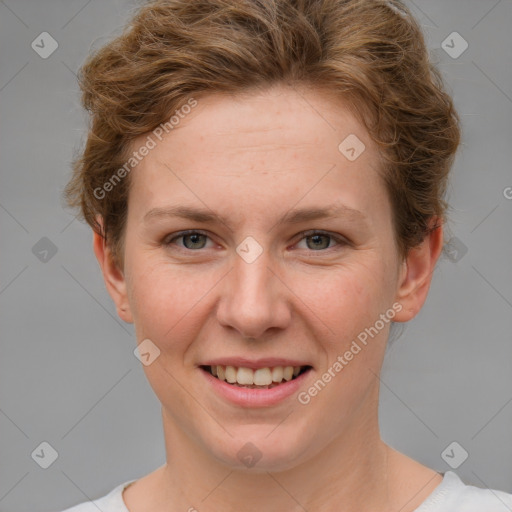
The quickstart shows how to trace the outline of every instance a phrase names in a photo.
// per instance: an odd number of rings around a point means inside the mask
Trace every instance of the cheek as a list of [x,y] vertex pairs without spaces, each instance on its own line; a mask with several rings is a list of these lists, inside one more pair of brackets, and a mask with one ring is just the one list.
[[391,310],[391,305],[387,299],[389,295],[384,287],[389,285],[389,281],[384,274],[382,265],[356,265],[338,270],[327,279],[309,283],[310,294],[305,302],[322,322],[315,322],[320,326],[316,336],[324,357],[312,386],[304,390],[301,396],[301,404],[310,403],[318,411],[337,411],[332,419],[332,428],[325,432],[338,432],[349,418],[354,415],[373,387],[385,354],[385,349],[390,323],[381,321],[381,315]]
[[334,343],[339,344],[339,340],[356,335],[361,329],[375,322],[379,315],[389,308],[388,300],[391,295],[390,280],[385,271],[383,264],[376,258],[367,255],[357,262],[349,263],[333,268],[327,268],[321,272],[317,271],[313,274],[296,276],[291,280],[294,284],[293,288],[315,315],[322,320],[325,326],[330,328],[327,332]]
[[211,270],[207,272],[202,272],[197,268],[188,268],[167,264],[161,261],[151,263],[151,255],[146,254],[133,261],[130,297],[137,335],[139,342],[145,338],[154,339],[162,350],[175,352],[182,349],[180,340],[188,340],[192,339],[201,325],[201,321],[198,317],[201,313],[205,302],[206,294],[213,289],[218,279],[217,273]]
[[213,276],[203,275],[199,272],[181,269],[161,262],[150,264],[150,256],[146,256],[133,261],[131,285],[132,307],[134,318],[137,342],[141,343],[144,339],[149,339],[161,350],[158,356],[150,365],[142,366],[149,383],[161,402],[174,411],[187,410],[190,405],[188,393],[183,393],[182,383],[186,378],[184,364],[191,341],[197,338],[204,321],[204,304],[201,300],[214,285],[216,281]]

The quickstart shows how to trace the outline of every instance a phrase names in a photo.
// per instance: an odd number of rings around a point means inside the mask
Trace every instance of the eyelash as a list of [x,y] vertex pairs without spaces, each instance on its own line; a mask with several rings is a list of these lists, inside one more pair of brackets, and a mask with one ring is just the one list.
[[[347,241],[340,237],[325,231],[312,229],[314,230],[301,231],[297,236],[300,236],[299,242],[306,238],[318,235],[326,236],[335,241],[338,246],[350,245]],[[207,233],[201,230],[188,230],[177,233],[174,237],[167,241],[167,236],[161,243],[166,247],[173,245],[173,242],[188,235],[196,234],[203,235],[210,238]],[[189,249],[185,247],[178,247],[182,250],[189,252],[198,252],[202,249]],[[311,252],[325,252],[336,247],[336,246],[332,247],[329,247],[325,249],[321,249],[317,251],[311,250]]]

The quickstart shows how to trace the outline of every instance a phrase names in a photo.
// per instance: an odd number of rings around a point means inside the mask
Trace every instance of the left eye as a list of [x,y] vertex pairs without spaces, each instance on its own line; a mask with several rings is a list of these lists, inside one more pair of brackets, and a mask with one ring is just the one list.
[[[315,251],[327,249],[331,248],[331,242],[335,241],[337,245],[344,245],[347,243],[341,238],[325,232],[312,230],[310,231],[302,232],[298,235],[302,237],[299,241],[300,242],[304,240],[306,241],[307,248]],[[184,248],[190,250],[205,249],[206,240],[209,239],[208,235],[203,232],[195,230],[182,232],[170,239],[166,239],[163,243],[166,247],[174,244],[176,240],[182,239]]]
[[[303,232],[299,234],[303,237],[299,241],[306,240],[306,244],[308,249],[316,250],[320,249],[321,250],[330,248],[330,242],[335,241],[337,245],[344,245],[346,242],[339,237],[330,234],[322,231],[314,231]],[[311,244],[307,242],[310,240]]]

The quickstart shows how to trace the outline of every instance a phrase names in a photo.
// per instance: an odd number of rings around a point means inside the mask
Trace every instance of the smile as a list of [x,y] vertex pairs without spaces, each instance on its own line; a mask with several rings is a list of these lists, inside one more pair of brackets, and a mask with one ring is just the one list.
[[312,366],[280,366],[259,368],[254,370],[247,367],[241,367],[216,365],[210,366],[201,366],[201,369],[209,373],[214,377],[220,380],[237,387],[253,389],[271,389],[280,385],[284,382],[292,381],[310,369]]

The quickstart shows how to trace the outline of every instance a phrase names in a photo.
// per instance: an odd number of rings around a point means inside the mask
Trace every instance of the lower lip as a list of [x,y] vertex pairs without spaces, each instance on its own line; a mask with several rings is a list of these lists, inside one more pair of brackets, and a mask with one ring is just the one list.
[[205,370],[198,368],[213,388],[220,396],[234,404],[243,407],[267,407],[275,405],[283,401],[298,392],[298,390],[311,370],[310,369],[293,379],[270,389],[261,389],[237,387],[215,377]]

